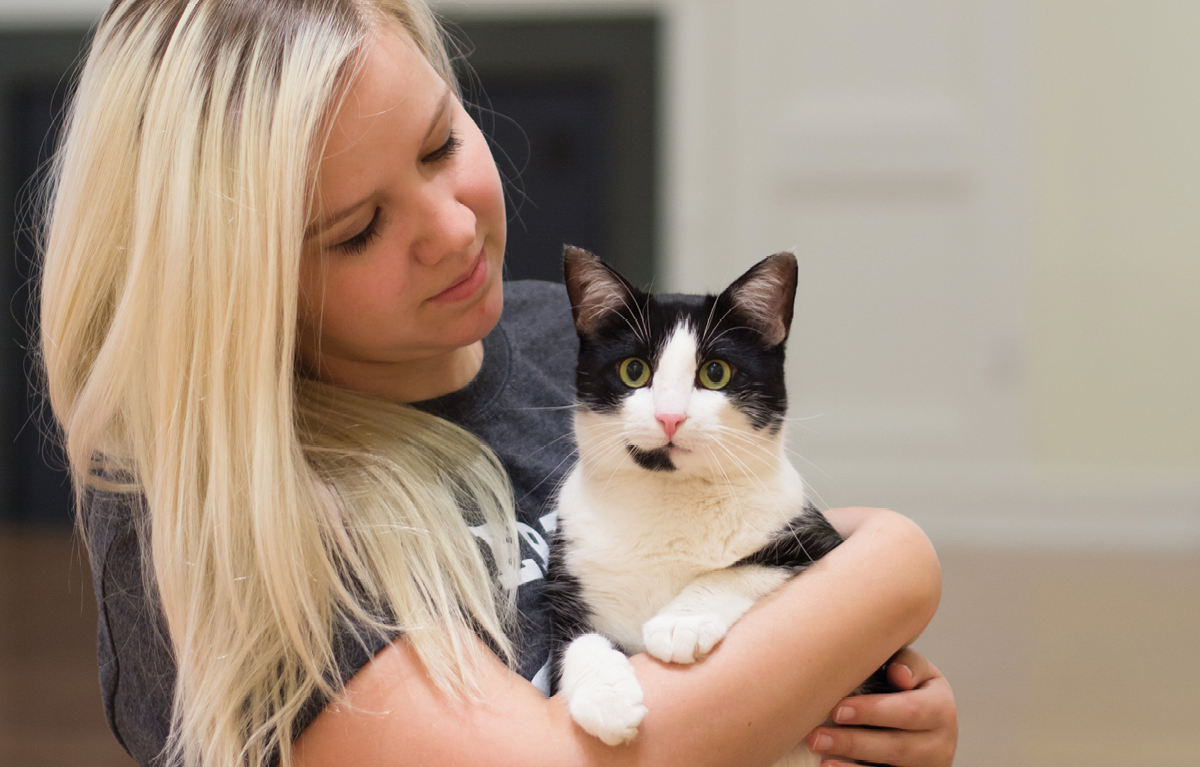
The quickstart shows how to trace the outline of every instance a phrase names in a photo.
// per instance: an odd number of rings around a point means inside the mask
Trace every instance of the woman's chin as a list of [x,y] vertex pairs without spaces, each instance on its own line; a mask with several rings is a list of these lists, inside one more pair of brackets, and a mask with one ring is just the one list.
[[503,283],[497,268],[489,277],[489,281],[459,317],[451,319],[448,324],[453,327],[451,338],[446,339],[447,344],[460,347],[468,346],[481,340],[493,330],[498,322],[503,310]]

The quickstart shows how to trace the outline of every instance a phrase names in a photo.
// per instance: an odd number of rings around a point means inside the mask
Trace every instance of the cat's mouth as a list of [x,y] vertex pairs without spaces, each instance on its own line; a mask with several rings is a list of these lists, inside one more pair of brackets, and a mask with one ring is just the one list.
[[647,471],[676,471],[677,467],[672,460],[671,451],[666,447],[647,449],[640,448],[628,443],[625,448],[636,464]]

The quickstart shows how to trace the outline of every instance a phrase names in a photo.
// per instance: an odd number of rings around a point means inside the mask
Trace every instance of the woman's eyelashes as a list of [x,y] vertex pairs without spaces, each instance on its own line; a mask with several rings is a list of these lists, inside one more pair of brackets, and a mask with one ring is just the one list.
[[377,237],[380,214],[380,208],[376,207],[370,221],[365,228],[355,235],[337,245],[338,249],[351,254],[361,253]]
[[446,141],[439,147],[432,152],[420,159],[425,163],[435,163],[449,158],[455,154],[462,144],[461,140],[452,129],[448,134]]
[[[378,235],[381,213],[381,209],[377,207],[370,221],[364,229],[348,239],[339,243],[335,247],[344,252],[352,254],[360,253],[374,241]],[[421,162],[427,164],[440,162],[453,156],[461,146],[462,141],[452,129],[448,134],[446,141],[438,148],[421,158]]]

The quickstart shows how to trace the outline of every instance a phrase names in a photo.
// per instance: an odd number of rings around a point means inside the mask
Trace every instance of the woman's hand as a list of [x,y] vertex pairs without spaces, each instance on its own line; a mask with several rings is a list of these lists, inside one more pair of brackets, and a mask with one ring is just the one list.
[[[805,741],[811,750],[826,757],[821,767],[849,767],[850,763],[839,759],[856,760],[900,767],[950,767],[955,752],[958,730],[955,704],[951,687],[935,666],[914,650],[905,649],[894,658],[888,669],[889,680],[903,692],[845,698],[834,708],[831,718],[840,726],[822,726],[813,731]],[[866,729],[859,725],[867,725],[884,729]]]

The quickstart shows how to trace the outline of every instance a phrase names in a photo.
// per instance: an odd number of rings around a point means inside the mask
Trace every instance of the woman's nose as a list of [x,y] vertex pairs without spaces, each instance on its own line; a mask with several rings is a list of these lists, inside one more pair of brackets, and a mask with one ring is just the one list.
[[424,265],[435,265],[445,257],[461,254],[472,246],[476,238],[476,216],[472,210],[451,193],[440,192],[430,195],[422,212],[424,219],[419,226],[419,234],[413,244],[414,257]]

